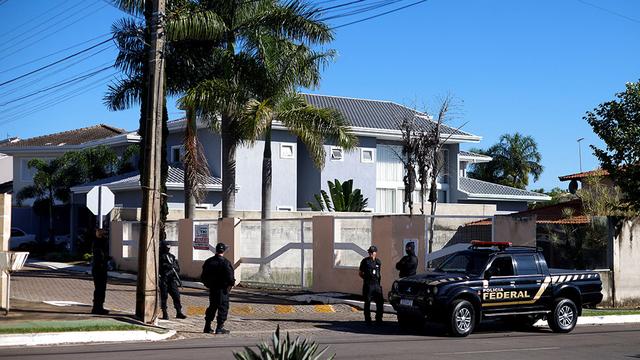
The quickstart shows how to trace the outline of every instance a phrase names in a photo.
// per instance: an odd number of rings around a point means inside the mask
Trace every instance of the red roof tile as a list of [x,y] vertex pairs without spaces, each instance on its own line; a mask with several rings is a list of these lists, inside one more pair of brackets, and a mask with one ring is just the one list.
[[571,180],[575,179],[578,180],[588,177],[595,176],[608,176],[609,174],[606,170],[602,169],[596,169],[594,170],[562,176],[559,177],[560,181],[564,181]]
[[[584,213],[581,199],[579,199],[569,201],[542,207],[530,210],[523,211],[508,215],[516,217],[536,215],[537,224],[589,224],[589,218]],[[466,226],[478,226],[491,225],[492,223],[491,219],[484,219],[466,224]],[[571,209],[572,213],[568,217],[565,209]]]
[[45,135],[22,140],[18,139],[4,143],[0,147],[5,148],[41,147],[51,146],[52,147],[66,145],[78,145],[89,142],[108,138],[127,133],[124,129],[117,128],[103,124],[94,125],[94,126]]

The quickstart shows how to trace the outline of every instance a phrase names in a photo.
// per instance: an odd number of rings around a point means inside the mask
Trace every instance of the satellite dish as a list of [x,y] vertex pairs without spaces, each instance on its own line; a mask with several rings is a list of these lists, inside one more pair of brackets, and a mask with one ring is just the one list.
[[575,179],[573,179],[569,184],[568,189],[571,194],[576,194],[576,193],[578,189],[578,181]]

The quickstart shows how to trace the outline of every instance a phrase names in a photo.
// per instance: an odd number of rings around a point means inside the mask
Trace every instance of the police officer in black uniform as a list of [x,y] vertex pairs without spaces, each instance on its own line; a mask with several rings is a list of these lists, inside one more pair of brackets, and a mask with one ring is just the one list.
[[92,275],[94,283],[93,306],[91,312],[92,314],[105,315],[110,312],[104,308],[104,304],[106,293],[108,270],[109,253],[108,248],[108,238],[105,229],[95,229],[94,237],[92,247]]
[[412,242],[408,242],[405,247],[406,256],[405,254],[396,265],[396,269],[399,270],[399,277],[402,278],[414,275],[415,276],[418,264],[418,259],[415,253],[415,244]]
[[373,299],[376,305],[376,323],[382,323],[383,307],[384,303],[380,281],[381,281],[381,261],[377,257],[377,246],[371,246],[368,250],[369,256],[364,258],[361,262],[359,268],[359,274],[363,281],[364,313],[366,323],[371,324],[370,304]]
[[204,333],[212,333],[211,324],[217,312],[217,326],[214,334],[229,334],[228,330],[224,328],[224,324],[227,318],[229,307],[229,292],[235,283],[234,272],[232,264],[224,257],[224,253],[227,249],[226,245],[219,242],[216,246],[216,254],[205,261],[201,277],[202,282],[210,290],[209,299],[209,306],[206,311],[205,316],[205,322]]
[[185,319],[186,317],[181,310],[180,293],[178,287],[182,285],[179,276],[180,269],[179,264],[175,256],[170,253],[170,246],[165,242],[161,242],[160,247],[159,278],[160,295],[162,314],[162,319],[168,320],[167,304],[168,296],[170,295],[173,301],[174,306],[176,310],[176,318],[181,319]]

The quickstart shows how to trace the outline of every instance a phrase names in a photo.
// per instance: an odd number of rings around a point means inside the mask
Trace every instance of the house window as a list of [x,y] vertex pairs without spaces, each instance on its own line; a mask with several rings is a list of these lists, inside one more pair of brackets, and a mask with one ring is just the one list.
[[172,146],[171,149],[171,163],[178,163],[182,162],[184,154],[184,148],[181,144],[176,146]]
[[334,161],[343,161],[343,149],[340,147],[331,147],[331,160]]
[[293,207],[291,206],[278,206],[276,207],[277,211],[293,211]]
[[396,213],[396,189],[384,189],[380,188],[376,190],[376,207],[377,207],[376,211],[379,213]]
[[364,163],[373,163],[374,161],[374,150],[372,149],[366,149],[362,148],[361,151],[361,162]]
[[294,145],[292,144],[287,144],[281,143],[280,146],[280,158],[285,159],[293,159],[294,157]]

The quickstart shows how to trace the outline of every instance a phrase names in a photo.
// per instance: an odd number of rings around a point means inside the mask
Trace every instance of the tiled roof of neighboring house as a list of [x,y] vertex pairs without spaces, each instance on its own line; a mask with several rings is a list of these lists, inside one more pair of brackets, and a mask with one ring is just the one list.
[[[536,224],[576,225],[588,224],[589,220],[588,216],[584,214],[582,201],[579,199],[569,201],[555,204],[547,206],[543,206],[535,209],[527,210],[511,214],[506,216],[520,217],[536,215]],[[466,224],[467,226],[472,225],[491,225],[491,219],[485,219]]]
[[550,200],[549,196],[545,194],[524,190],[502,185],[465,177],[459,177],[459,190],[474,195],[496,195],[497,197],[504,196],[515,197],[538,198],[543,201],[546,200]]
[[[81,193],[95,186],[101,185],[117,189],[123,189],[138,188],[140,185],[140,175],[139,171],[135,171],[127,173],[79,185],[71,189],[72,191]],[[169,166],[168,171],[167,186],[175,185],[175,187],[183,187],[184,172],[182,168],[173,166]],[[219,187],[223,184],[221,178],[209,176],[205,179],[204,183],[205,187]]]
[[108,138],[127,133],[124,129],[117,128],[103,124],[72,130],[51,134],[25,139],[14,139],[0,144],[1,148],[43,147],[50,146],[52,147],[66,145],[78,145],[89,142]]
[[460,150],[459,153],[460,156],[473,157],[481,158],[485,158],[489,160],[493,158],[492,157],[487,155],[477,153],[468,151]]
[[560,181],[574,180],[574,179],[578,180],[589,177],[594,176],[607,176],[609,175],[608,171],[607,171],[603,169],[596,169],[594,170],[562,176],[559,177]]
[[[398,127],[404,118],[411,116],[416,116],[416,121],[418,125],[423,127],[428,130],[434,128],[435,122],[427,119],[425,114],[395,103],[389,101],[360,99],[333,96],[310,94],[303,94],[308,103],[319,108],[331,108],[340,111],[346,118],[352,127],[380,129],[399,130]],[[442,125],[442,134],[450,134],[468,136],[475,136],[466,132],[444,125]]]

